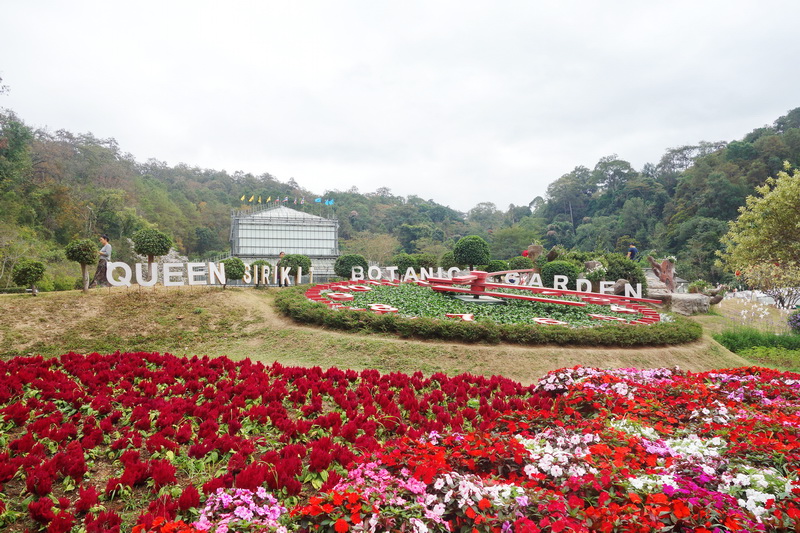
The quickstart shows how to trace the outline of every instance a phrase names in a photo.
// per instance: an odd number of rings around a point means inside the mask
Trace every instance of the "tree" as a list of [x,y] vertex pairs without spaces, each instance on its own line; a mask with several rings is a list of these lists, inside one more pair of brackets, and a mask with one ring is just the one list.
[[354,266],[361,266],[366,274],[368,263],[364,256],[357,254],[346,254],[338,257],[334,265],[334,271],[336,275],[343,278],[350,279],[352,275],[352,270]]
[[97,249],[94,242],[88,239],[74,240],[65,247],[65,255],[68,260],[77,262],[81,265],[81,269],[83,284],[83,292],[87,294],[89,281],[87,266],[96,263],[98,259]]
[[45,266],[43,262],[25,259],[22,259],[15,264],[12,273],[12,279],[14,283],[20,286],[25,286],[30,287],[33,296],[36,296],[38,292],[36,285],[44,276]]
[[[302,268],[302,272],[308,274],[312,265],[309,256],[298,254],[286,254],[281,260],[280,264],[281,268],[290,268],[289,275],[294,276],[298,276],[300,272],[299,269]],[[299,279],[296,280],[299,284]]]
[[461,238],[456,244],[453,251],[455,261],[460,264],[464,264],[469,265],[471,271],[476,264],[487,264],[490,258],[490,249],[488,243],[480,237],[475,235],[469,235]]
[[246,271],[246,267],[243,261],[237,257],[232,257],[221,261],[225,266],[225,282],[222,289],[225,289],[229,280],[240,280],[243,278]]
[[252,274],[255,281],[256,288],[258,288],[263,280],[261,278],[261,269],[263,266],[267,266],[271,269],[274,268],[272,264],[264,260],[257,260],[250,264],[252,270]]
[[725,266],[731,271],[742,271],[753,266],[765,263],[777,263],[781,265],[800,265],[800,239],[797,232],[800,224],[800,172],[797,168],[789,175],[790,167],[786,163],[785,170],[780,172],[777,178],[768,178],[765,184],[755,189],[756,194],[746,197],[746,204],[739,209],[740,214],[737,219],[729,223],[728,232],[720,239],[725,249],[718,254]]
[[404,275],[408,268],[419,269],[419,264],[415,256],[405,253],[401,252],[393,257],[392,260],[393,266],[397,266],[399,271],[400,275]]
[[800,301],[800,268],[797,264],[787,265],[778,265],[771,263],[761,263],[745,269],[742,274],[748,285],[757,288],[775,300],[777,306],[786,309],[793,309]]
[[135,233],[132,238],[134,242],[134,250],[136,254],[147,256],[149,268],[155,258],[153,257],[168,254],[172,245],[172,240],[164,233],[155,229],[144,229]]

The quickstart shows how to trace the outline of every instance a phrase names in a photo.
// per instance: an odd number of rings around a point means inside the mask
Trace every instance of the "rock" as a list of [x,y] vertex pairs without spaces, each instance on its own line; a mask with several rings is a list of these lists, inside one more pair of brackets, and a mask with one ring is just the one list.
[[625,295],[625,287],[629,282],[625,279],[618,279],[613,286],[613,290],[612,294],[617,295]]
[[544,246],[540,245],[533,244],[528,247],[529,256],[528,254],[528,258],[535,262],[542,254],[544,250]]
[[584,263],[585,271],[589,272],[595,269],[600,266],[602,266],[602,263],[598,261],[587,261]]
[[673,293],[671,299],[671,310],[676,313],[687,316],[695,314],[708,312],[711,299],[707,296],[702,294],[687,294]]
[[650,299],[659,300],[664,308],[669,308],[672,302],[673,293],[669,291],[664,288],[660,289],[654,289],[648,286],[648,294],[647,298]]

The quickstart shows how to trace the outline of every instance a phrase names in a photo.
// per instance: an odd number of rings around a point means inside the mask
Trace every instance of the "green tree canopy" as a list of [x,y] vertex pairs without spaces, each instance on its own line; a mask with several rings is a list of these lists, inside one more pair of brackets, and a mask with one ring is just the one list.
[[147,256],[148,260],[148,265],[152,263],[155,256],[160,256],[168,253],[172,245],[172,241],[168,235],[156,229],[144,229],[136,232],[133,236],[134,246],[134,250],[136,254]]
[[246,271],[246,267],[243,261],[237,257],[232,257],[221,261],[225,266],[225,284],[223,285],[223,289],[227,286],[227,282],[231,280],[240,280],[243,278]]
[[350,279],[352,274],[352,268],[356,266],[361,266],[366,274],[368,266],[367,260],[361,254],[347,254],[338,257],[335,262],[334,267],[334,271],[336,275],[343,278]]
[[302,268],[302,273],[308,274],[311,267],[311,261],[308,256],[299,254],[287,254],[280,260],[280,268],[290,268],[289,275],[293,276],[297,276],[298,272],[298,267]]
[[20,286],[25,286],[30,288],[34,296],[38,293],[36,285],[44,276],[46,266],[43,262],[26,259],[22,259],[15,264],[12,271],[12,279],[14,283]]
[[453,251],[455,261],[460,264],[470,265],[470,269],[478,264],[487,264],[491,258],[489,244],[481,237],[474,235],[469,235],[461,238],[456,244]]
[[765,184],[755,189],[756,194],[747,197],[745,206],[741,207],[739,217],[730,223],[728,231],[721,239],[724,249],[719,255],[725,266],[732,271],[741,270],[763,263],[774,263],[790,265],[800,265],[800,171],[796,168],[791,173],[788,163],[776,178],[768,178]]
[[79,239],[69,242],[65,248],[65,256],[68,260],[77,262],[81,265],[81,269],[83,284],[83,292],[88,292],[88,287],[89,281],[88,276],[87,265],[96,263],[98,259],[97,248],[94,242],[88,239]]

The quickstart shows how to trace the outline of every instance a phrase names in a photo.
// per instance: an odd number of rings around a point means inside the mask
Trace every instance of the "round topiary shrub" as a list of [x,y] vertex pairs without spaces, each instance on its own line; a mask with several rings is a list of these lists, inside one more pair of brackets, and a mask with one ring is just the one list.
[[144,229],[136,232],[132,237],[134,244],[134,252],[139,255],[146,256],[149,264],[154,261],[154,257],[168,254],[172,245],[172,241],[170,237],[161,231],[154,229]]
[[508,262],[501,260],[492,260],[488,262],[486,267],[488,272],[499,272],[509,270]]
[[461,264],[469,265],[471,268],[475,265],[483,265],[488,263],[491,257],[489,245],[481,236],[471,235],[460,238],[456,244],[453,251],[455,261]]
[[449,251],[442,254],[441,265],[443,269],[448,270],[451,268],[456,268],[463,269],[466,265],[456,262],[453,251]]
[[263,283],[264,285],[268,284],[268,279],[261,279],[261,275],[262,267],[266,266],[269,267],[269,272],[271,273],[274,267],[270,262],[263,260],[257,260],[250,264],[251,270],[251,274],[255,283],[256,289]]
[[416,260],[418,265],[420,268],[433,269],[438,266],[438,259],[436,255],[432,253],[417,253],[412,255]]
[[609,253],[604,256],[607,271],[605,280],[614,281],[620,279],[624,279],[634,286],[639,282],[642,287],[642,292],[643,296],[647,296],[647,282],[644,272],[639,264],[619,254],[613,253]]
[[352,271],[353,267],[359,266],[363,268],[364,272],[366,272],[368,268],[368,263],[364,256],[357,254],[346,254],[338,257],[334,265],[334,271],[337,276],[347,279],[352,278]]
[[225,266],[225,276],[226,280],[223,288],[227,285],[227,281],[236,280],[241,280],[244,276],[246,269],[244,262],[239,257],[232,257],[221,261]]
[[398,267],[398,271],[401,276],[404,275],[408,268],[412,268],[416,271],[419,267],[417,260],[414,256],[406,253],[402,253],[395,255],[392,259],[392,265]]
[[520,256],[512,258],[508,262],[508,270],[514,270],[531,269],[535,266],[533,261],[529,257]]
[[570,262],[557,260],[546,263],[541,269],[541,276],[543,285],[547,287],[552,287],[556,275],[564,276],[568,277],[567,290],[576,290],[576,281],[581,273],[579,268]]
[[12,281],[17,285],[30,288],[32,295],[36,295],[38,291],[36,285],[44,276],[46,267],[43,262],[26,259],[20,259],[14,266],[12,270]]
[[293,276],[297,276],[298,272],[298,268],[302,268],[302,273],[308,274],[311,267],[311,261],[308,256],[299,254],[287,254],[280,260],[280,268],[290,268],[289,275]]

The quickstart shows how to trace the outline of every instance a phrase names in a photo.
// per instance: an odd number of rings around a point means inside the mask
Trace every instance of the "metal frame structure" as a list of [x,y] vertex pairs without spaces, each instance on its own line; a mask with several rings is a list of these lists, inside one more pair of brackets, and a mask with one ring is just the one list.
[[231,215],[231,230],[230,235],[231,255],[241,258],[247,264],[260,259],[265,260],[275,265],[281,252],[305,255],[310,258],[314,269],[314,278],[322,280],[334,276],[334,263],[339,255],[338,236],[339,222],[335,219],[328,219],[279,205],[243,210],[234,210]]

